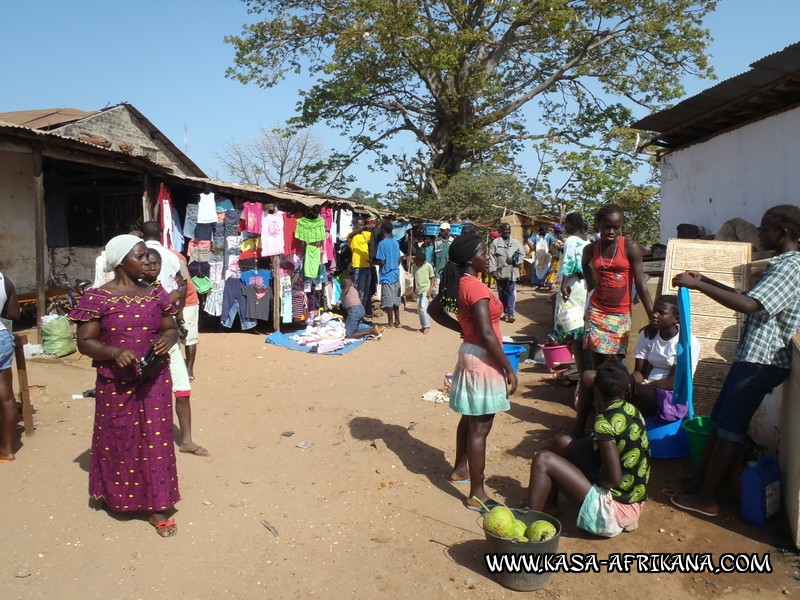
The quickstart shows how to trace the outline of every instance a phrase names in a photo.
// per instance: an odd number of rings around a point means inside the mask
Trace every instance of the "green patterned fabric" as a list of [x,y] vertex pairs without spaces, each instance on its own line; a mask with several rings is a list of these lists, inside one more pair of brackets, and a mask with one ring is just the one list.
[[601,414],[595,418],[592,438],[596,441],[611,441],[615,443],[620,459],[623,478],[618,488],[611,488],[612,495],[617,502],[628,504],[642,502],[648,499],[647,486],[650,476],[650,452],[644,419],[638,409],[630,403],[621,400],[612,404]]

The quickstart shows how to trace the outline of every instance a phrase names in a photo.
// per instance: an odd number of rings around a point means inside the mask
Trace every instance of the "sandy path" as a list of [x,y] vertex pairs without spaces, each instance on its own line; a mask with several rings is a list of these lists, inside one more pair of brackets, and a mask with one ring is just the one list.
[[[453,368],[458,336],[438,328],[429,337],[410,330],[419,325],[414,311],[402,313],[406,327],[341,357],[313,356],[267,346],[259,334],[202,334],[193,402],[196,440],[213,452],[208,459],[179,454],[178,463],[182,500],[178,506],[179,535],[162,541],[143,520],[113,517],[90,506],[85,489],[94,400],[69,398],[94,385],[89,359],[31,360],[28,368],[40,424],[34,437],[24,438],[15,463],[0,466],[0,510],[4,525],[0,545],[0,599],[64,598],[281,598],[454,597],[468,593],[474,597],[509,598],[519,596],[497,584],[483,566],[485,544],[478,515],[462,508],[463,491],[446,482],[454,450],[455,415],[444,405],[421,401],[423,392],[441,386],[442,376]],[[668,478],[688,473],[688,460],[656,462],[647,506],[638,532],[609,540],[595,539],[574,528],[574,511],[565,512],[561,552],[598,553],[599,559],[620,552],[769,552],[774,573],[761,575],[663,574],[556,574],[547,589],[536,593],[536,597],[611,596],[630,599],[657,590],[658,596],[723,595],[727,598],[778,597],[785,590],[798,594],[798,555],[779,552],[775,545],[786,545],[785,523],[763,531],[739,524],[732,504],[719,520],[699,520],[671,509],[659,491]],[[511,411],[498,416],[490,436],[487,469],[490,491],[513,506],[522,501],[531,456],[555,431],[570,425],[572,388],[565,388],[537,367],[525,365]],[[540,334],[545,296],[523,288],[520,294],[522,317],[513,325],[503,324],[504,333]],[[260,523],[263,519],[276,527],[276,538]],[[306,439],[315,445],[305,451],[295,446]]]

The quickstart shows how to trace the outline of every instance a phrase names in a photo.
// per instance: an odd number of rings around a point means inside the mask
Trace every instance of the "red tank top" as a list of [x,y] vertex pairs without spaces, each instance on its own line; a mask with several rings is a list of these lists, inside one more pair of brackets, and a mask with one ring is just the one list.
[[591,264],[596,285],[591,298],[591,305],[606,313],[630,313],[631,305],[631,266],[625,251],[626,242],[624,236],[618,236],[613,257],[609,259],[602,258],[600,250],[601,246],[599,242],[595,244]]

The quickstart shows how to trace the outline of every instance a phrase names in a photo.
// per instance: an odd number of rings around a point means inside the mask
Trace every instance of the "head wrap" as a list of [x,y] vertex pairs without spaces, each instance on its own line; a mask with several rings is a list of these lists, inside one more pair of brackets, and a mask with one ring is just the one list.
[[439,289],[440,300],[445,309],[457,313],[457,305],[459,285],[464,269],[468,266],[468,262],[477,254],[478,247],[483,240],[474,234],[467,233],[457,237],[449,248],[449,259],[442,272]]
[[554,231],[558,233],[563,231],[563,227],[562,225],[557,223],[557,224],[554,225]]
[[134,246],[143,240],[136,236],[128,234],[124,234],[112,238],[107,244],[105,248],[105,271],[110,272],[120,265],[127,254],[132,250]]

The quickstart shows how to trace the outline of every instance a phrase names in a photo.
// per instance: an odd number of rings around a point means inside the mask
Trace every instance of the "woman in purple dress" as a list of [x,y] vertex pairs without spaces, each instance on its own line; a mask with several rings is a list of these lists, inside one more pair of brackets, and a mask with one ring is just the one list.
[[97,371],[95,416],[89,473],[89,492],[92,497],[102,499],[107,509],[117,512],[144,512],[160,536],[169,537],[177,532],[176,522],[165,513],[172,512],[179,496],[173,436],[172,392],[168,360],[164,360],[147,378],[140,378],[139,361],[152,346],[156,355],[163,356],[179,338],[174,316],[177,310],[162,287],[142,287],[138,282],[147,263],[147,247],[137,236],[121,235],[112,239],[106,246],[106,271],[115,271],[115,279],[100,287],[88,290],[68,316],[78,322],[77,341],[80,352],[92,358]]

